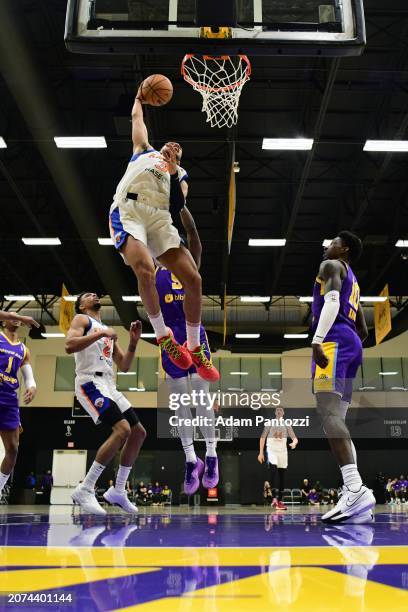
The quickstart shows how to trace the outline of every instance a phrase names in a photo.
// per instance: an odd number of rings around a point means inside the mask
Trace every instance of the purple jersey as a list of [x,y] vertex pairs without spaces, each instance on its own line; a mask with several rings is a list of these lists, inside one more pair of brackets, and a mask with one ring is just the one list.
[[[184,344],[187,340],[186,331],[186,324],[183,305],[184,304],[185,294],[182,284],[170,271],[160,266],[156,271],[156,287],[158,292],[162,314],[165,324],[172,329],[176,341],[180,344]],[[186,370],[181,369],[171,362],[167,353],[162,350],[161,357],[163,368],[168,375],[173,378],[180,378],[196,372],[195,365]],[[202,324],[200,330],[200,343],[205,345],[205,353],[209,360],[211,356],[204,327]]]
[[4,333],[0,332],[0,405],[6,403],[8,399],[16,399],[19,386],[18,376],[18,372],[26,356],[26,346],[21,342],[11,342]]
[[[360,292],[359,286],[356,278],[350,267],[342,262],[346,266],[347,274],[342,283],[340,294],[340,309],[335,321],[329,333],[330,334],[336,329],[346,326],[356,332],[356,325],[355,323],[359,304]],[[313,313],[312,328],[314,334],[324,304],[325,286],[325,282],[317,276],[313,291],[313,296],[312,315]]]

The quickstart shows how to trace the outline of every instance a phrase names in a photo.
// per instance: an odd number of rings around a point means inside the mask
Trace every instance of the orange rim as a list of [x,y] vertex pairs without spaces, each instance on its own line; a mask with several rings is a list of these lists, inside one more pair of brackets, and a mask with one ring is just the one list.
[[[209,87],[204,85],[200,85],[188,75],[185,65],[187,61],[195,57],[195,54],[186,54],[182,60],[181,69],[181,73],[185,81],[196,88],[198,90],[215,93],[220,92],[234,91],[246,82],[249,78],[251,74],[251,64],[249,58],[245,55],[238,54],[239,58],[246,63],[246,66],[244,78],[229,85],[224,87]],[[226,61],[232,57],[228,55],[216,56],[202,55],[204,61],[211,60],[222,60]]]

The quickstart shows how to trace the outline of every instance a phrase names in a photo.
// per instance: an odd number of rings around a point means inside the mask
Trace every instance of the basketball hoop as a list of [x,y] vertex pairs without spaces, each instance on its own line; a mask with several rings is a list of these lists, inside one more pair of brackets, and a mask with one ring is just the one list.
[[250,77],[251,71],[251,63],[246,55],[229,56],[225,55],[217,57],[211,56],[197,56],[193,54],[188,54],[183,58],[181,70],[184,80],[202,95],[203,100],[202,111],[206,113],[208,121],[212,127],[231,127],[237,123],[239,98],[243,87]]

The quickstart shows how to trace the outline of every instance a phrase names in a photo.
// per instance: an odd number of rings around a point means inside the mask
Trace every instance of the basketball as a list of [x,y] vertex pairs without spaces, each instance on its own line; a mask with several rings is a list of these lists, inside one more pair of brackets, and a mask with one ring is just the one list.
[[173,86],[170,80],[166,76],[159,74],[153,74],[143,81],[141,90],[143,98],[147,104],[154,106],[161,106],[167,104],[171,99],[173,95]]

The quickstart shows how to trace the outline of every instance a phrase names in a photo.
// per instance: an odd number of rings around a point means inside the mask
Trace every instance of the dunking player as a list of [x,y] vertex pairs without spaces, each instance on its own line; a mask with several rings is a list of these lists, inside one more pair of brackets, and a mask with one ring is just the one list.
[[75,355],[76,371],[75,391],[79,402],[96,424],[103,423],[112,429],[112,433],[98,450],[94,461],[83,482],[74,491],[71,498],[87,512],[102,515],[107,513],[96,500],[94,488],[100,475],[119,449],[121,449],[120,464],[115,484],[104,493],[104,498],[108,503],[118,505],[128,513],[137,513],[137,508],[128,499],[125,489],[127,479],[145,438],[146,433],[130,403],[124,395],[117,390],[114,379],[113,361],[121,371],[127,372],[132,363],[141,332],[141,324],[138,320],[130,325],[128,350],[124,353],[117,341],[117,334],[113,329],[102,324],[100,316],[101,303],[96,293],[84,292],[79,295],[75,305],[76,315],[67,334],[66,345],[66,353]]
[[[206,451],[205,464],[196,456],[193,440],[193,426],[180,425],[178,429],[186,459],[184,490],[187,495],[192,495],[198,490],[201,477],[203,486],[210,489],[217,485],[219,480],[214,421],[214,411],[212,407],[209,411],[205,402],[197,405],[197,416],[207,417],[211,424],[202,426],[201,430],[206,442]],[[180,344],[184,344],[186,336],[185,316],[183,306],[185,295],[184,289],[177,277],[164,267],[159,266],[156,271],[156,286],[165,323],[173,332],[175,340]],[[181,395],[193,391],[206,393],[203,397],[208,397],[209,387],[209,382],[201,378],[197,373],[195,365],[186,370],[179,368],[171,361],[167,352],[161,350],[162,365],[166,375],[166,381],[169,393]],[[185,205],[179,216],[186,235],[186,244],[199,270],[201,262],[201,241],[191,213]],[[200,347],[196,350],[201,352],[201,363],[210,363],[211,355],[204,327],[200,325]],[[181,404],[176,415],[181,419],[192,419],[190,407]],[[175,222],[177,222],[176,213],[171,209]]]
[[317,409],[333,454],[340,467],[344,483],[343,493],[335,507],[322,516],[323,522],[338,523],[364,523],[373,521],[372,509],[376,500],[371,492],[363,483],[357,468],[356,452],[344,419],[352,396],[352,384],[362,360],[362,341],[367,337],[367,329],[362,309],[359,301],[360,293],[359,284],[349,264],[358,260],[362,250],[361,240],[350,231],[341,231],[325,251],[313,291],[313,306],[312,375],[317,404]]
[[[133,154],[124,175],[118,185],[110,211],[110,231],[115,246],[132,269],[138,280],[139,292],[162,351],[166,351],[171,361],[180,368],[186,370],[194,363],[197,373],[207,381],[219,380],[218,371],[208,360],[204,360],[200,345],[201,303],[202,297],[201,278],[194,261],[185,249],[180,248],[180,237],[172,222],[169,210],[170,205],[179,211],[183,208],[188,189],[186,172],[178,165],[181,159],[182,149],[178,143],[167,143],[159,152],[150,145],[146,126],[144,122],[142,105],[144,101],[139,87],[132,111],[132,130]],[[174,338],[172,331],[164,321],[155,284],[155,273],[152,257],[158,260],[179,279],[185,290],[184,308],[186,323],[186,346],[180,345]]]
[[0,334],[0,434],[5,450],[5,456],[0,467],[0,494],[3,489],[16,463],[18,452],[20,428],[20,418],[17,392],[19,388],[18,373],[21,369],[25,387],[24,403],[29,404],[36,395],[36,384],[34,379],[29,350],[18,338],[18,330],[21,324],[38,327],[38,323],[30,317],[19,315],[17,313],[0,311],[0,320],[2,324],[2,330]]
[[[264,451],[266,442],[267,459],[271,472],[271,476],[270,481],[273,494],[271,506],[279,510],[286,510],[287,508],[282,500],[285,483],[285,471],[288,466],[287,438],[291,438],[290,448],[294,450],[299,443],[292,426],[278,425],[265,426],[260,438],[258,460],[261,464],[265,461]],[[279,420],[284,418],[284,409],[279,405],[275,410],[275,418]],[[277,495],[275,488],[276,476],[278,476],[278,482]]]

